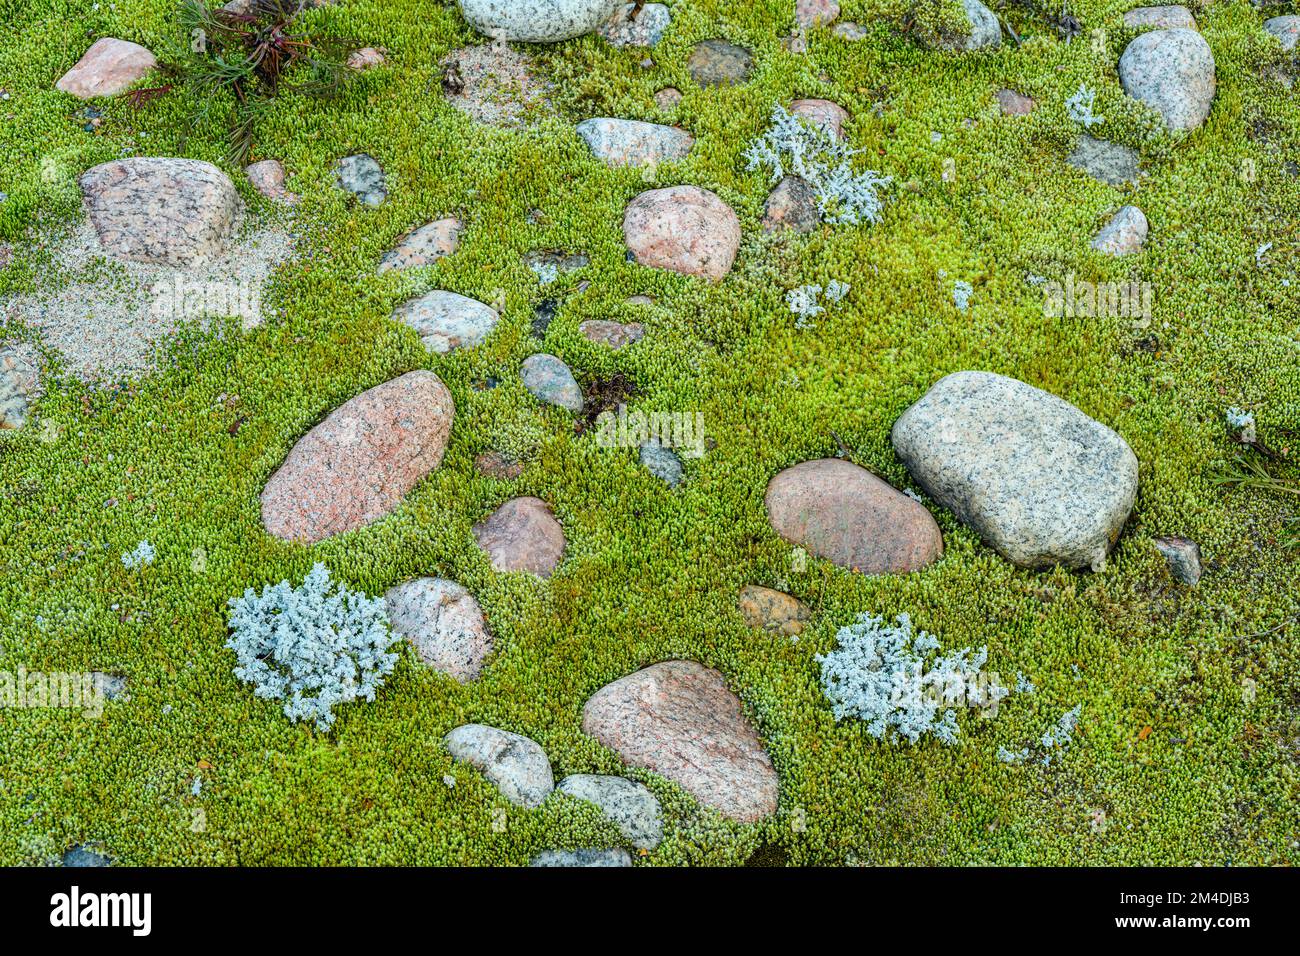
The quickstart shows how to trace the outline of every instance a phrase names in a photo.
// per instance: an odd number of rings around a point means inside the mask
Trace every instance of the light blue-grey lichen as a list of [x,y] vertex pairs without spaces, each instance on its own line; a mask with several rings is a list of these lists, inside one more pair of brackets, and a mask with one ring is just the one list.
[[833,279],[823,288],[820,284],[810,284],[794,288],[787,293],[786,300],[789,311],[796,316],[796,328],[804,329],[812,327],[811,318],[826,311],[826,307],[820,304],[819,299],[823,298],[827,303],[834,304],[842,300],[851,288],[849,284]]
[[1067,112],[1071,120],[1082,125],[1086,129],[1105,122],[1105,117],[1096,116],[1093,111],[1096,92],[1082,83],[1078,89],[1066,102]]
[[155,548],[146,540],[141,540],[133,551],[121,555],[121,560],[124,567],[129,570],[135,570],[143,566],[152,564],[156,556]]
[[778,104],[773,109],[770,126],[762,136],[751,144],[744,154],[748,171],[767,170],[772,184],[778,183],[789,173],[806,181],[812,189],[823,220],[835,224],[877,223],[884,205],[878,190],[892,180],[870,169],[858,172],[853,169],[851,158],[861,151],[851,148],[831,130],[791,113]]
[[372,598],[333,582],[326,566],[317,562],[300,587],[292,587],[288,580],[264,587],[260,595],[250,588],[240,597],[229,600],[231,636],[225,644],[237,654],[236,676],[254,685],[254,693],[262,699],[285,699],[283,713],[293,721],[314,720],[318,728],[327,731],[335,719],[334,706],[360,699],[371,700],[397,662],[397,655],[388,651],[399,638],[390,632],[383,598]]
[[914,744],[927,734],[948,745],[957,742],[956,708],[972,703],[995,703],[1009,692],[980,672],[988,657],[987,647],[963,649],[940,655],[938,639],[924,631],[914,632],[908,614],[899,614],[891,626],[882,617],[863,614],[852,624],[837,631],[837,649],[816,658],[821,667],[821,683],[837,721],[850,716],[863,720],[871,736],[895,742],[901,737]]
[[955,307],[960,311],[964,312],[968,310],[970,300],[974,291],[972,285],[968,282],[959,280],[954,284],[953,293],[953,299]]

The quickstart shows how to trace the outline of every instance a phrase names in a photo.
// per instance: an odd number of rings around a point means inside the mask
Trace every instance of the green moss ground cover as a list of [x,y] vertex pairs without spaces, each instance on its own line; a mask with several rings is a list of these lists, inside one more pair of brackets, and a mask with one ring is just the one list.
[[[666,840],[641,863],[1157,864],[1294,863],[1300,856],[1300,667],[1296,553],[1283,549],[1284,496],[1219,490],[1209,478],[1234,452],[1223,409],[1250,408],[1271,446],[1293,446],[1300,435],[1300,176],[1300,100],[1263,71],[1282,58],[1241,0],[1194,9],[1217,61],[1218,93],[1207,125],[1182,141],[1151,133],[1150,115],[1124,96],[1114,68],[1128,39],[1118,0],[1084,0],[1074,14],[1106,36],[1063,44],[1041,19],[1008,8],[1027,43],[976,56],[932,53],[897,31],[902,6],[845,0],[841,17],[872,27],[858,43],[814,31],[807,56],[785,50],[791,3],[680,0],[652,68],[594,36],[529,51],[555,83],[554,111],[513,132],[474,124],[443,101],[438,60],[476,39],[452,5],[352,0],[307,15],[320,31],[387,48],[390,59],[329,106],[281,98],[260,128],[253,158],[279,157],[301,196],[302,255],[277,273],[265,299],[282,314],[259,330],[182,335],[150,377],[90,388],[53,368],[34,428],[0,436],[0,668],[123,673],[131,694],[95,722],[61,710],[0,710],[0,863],[41,863],[88,842],[125,864],[519,864],[546,847],[613,845],[618,833],[589,805],[553,799],[535,812],[516,808],[440,746],[444,733],[469,720],[520,732],[542,743],[557,774],[624,771],[617,756],[580,732],[581,706],[604,683],[655,661],[685,656],[719,669],[743,700],[781,775],[780,812],[756,826],[728,823],[661,778],[631,770],[664,802]],[[944,373],[973,367],[1011,375],[1060,395],[1123,434],[1142,462],[1138,504],[1107,569],[1097,575],[1015,569],[939,508],[943,561],[909,576],[865,577],[811,559],[802,571],[765,520],[763,490],[779,468],[836,452],[838,435],[858,462],[902,488],[908,479],[887,441],[891,422]],[[376,594],[409,577],[435,573],[464,583],[481,601],[499,650],[480,680],[465,687],[419,667],[408,653],[375,702],[344,708],[332,734],[292,724],[233,677],[224,621],[228,596],[307,571],[318,559],[349,585]],[[79,173],[124,151],[222,161],[224,125],[215,117],[184,138],[191,104],[173,94],[138,110],[112,100],[97,131],[84,131],[83,104],[52,89],[95,36],[114,35],[157,49],[173,29],[171,0],[1,1],[0,234],[16,246],[0,292],[32,288],[40,239],[77,212]],[[283,544],[262,531],[257,494],[294,442],[335,405],[415,367],[436,370],[458,406],[446,460],[387,520],[311,547]],[[911,617],[951,647],[989,645],[989,669],[1033,679],[1037,693],[1010,697],[991,720],[963,713],[960,746],[885,744],[831,718],[814,659],[861,610]],[[850,140],[895,184],[879,226],[826,228],[802,238],[760,239],[765,182],[739,158],[779,101],[822,95],[848,108]],[[638,466],[633,450],[605,450],[519,384],[535,303],[563,298],[543,343],[587,383],[621,372],[635,384],[638,409],[702,411],[712,447],[673,492]],[[708,187],[738,211],[746,238],[733,273],[718,286],[627,262],[619,225],[626,202],[645,188],[679,183]],[[1153,229],[1143,254],[1117,261],[1090,252],[1088,241],[1126,197],[1064,165],[1076,134],[1063,103],[1083,82],[1096,89],[1104,136],[1142,149],[1148,176],[1137,195]],[[553,504],[569,542],[563,566],[549,582],[492,572],[469,529],[503,499],[533,493]],[[609,170],[589,155],[572,124],[595,115],[676,121],[698,137],[690,158],[655,171]],[[389,312],[412,293],[442,287],[503,306],[503,322],[482,348],[432,356]],[[1154,321],[1047,317],[1027,275],[1154,284]],[[452,213],[467,223],[458,253],[419,273],[374,275],[375,261],[409,227]],[[797,643],[748,630],[734,604],[748,582],[783,588],[811,604],[816,617]],[[753,49],[757,68],[746,85],[700,90],[684,68],[692,44],[718,35]],[[391,197],[380,209],[359,209],[330,184],[335,159],[364,150],[385,166]],[[1075,744],[1048,766],[999,763],[996,750],[1030,745],[1074,705],[1083,705]],[[788,288],[835,278],[853,285],[847,300],[799,331],[783,300]],[[1200,542],[1209,570],[1194,591],[1172,580],[1150,537],[1181,533]],[[522,255],[552,246],[586,251],[591,266],[542,289]],[[576,326],[595,318],[645,322],[647,338],[617,354],[585,340]],[[525,457],[516,482],[480,477],[472,459],[490,447]],[[1000,117],[993,93],[1007,85],[1038,99],[1030,117]],[[147,538],[159,552],[155,564],[129,572],[119,558]],[[652,94],[670,84],[686,94],[674,117],[657,111]],[[237,169],[228,169],[255,216],[274,215]],[[951,302],[956,280],[975,288],[966,313]],[[631,294],[654,295],[653,309],[623,303]]]

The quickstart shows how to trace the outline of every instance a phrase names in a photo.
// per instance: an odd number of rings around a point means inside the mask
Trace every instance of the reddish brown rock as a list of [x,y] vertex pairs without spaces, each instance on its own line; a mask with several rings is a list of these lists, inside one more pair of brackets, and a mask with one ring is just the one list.
[[743,712],[739,699],[729,690],[721,674],[694,661],[674,660],[650,666],[604,686],[585,703],[582,730],[617,752],[630,765],[650,770],[680,785],[702,803],[739,822],[753,822],[777,810],[778,777],[766,750]]
[[250,182],[259,193],[270,200],[289,205],[300,203],[300,197],[284,189],[286,174],[284,168],[278,160],[268,159],[248,165],[245,171]]
[[739,248],[741,234],[739,219],[731,208],[712,192],[693,186],[676,186],[642,192],[627,206],[622,227],[626,244],[639,264],[719,281],[729,272]]
[[830,24],[839,16],[841,6],[834,0],[796,0],[795,7],[795,19],[798,26],[803,29],[807,29],[818,26],[826,26]]
[[606,345],[615,350],[622,348],[639,340],[644,336],[644,326],[638,322],[625,324],[606,320],[588,320],[579,324],[579,332],[590,341]]
[[1032,112],[1036,104],[1033,99],[1008,88],[1003,88],[998,90],[996,95],[1002,115],[1016,116],[1027,115]]
[[844,138],[843,125],[848,119],[848,113],[844,108],[830,100],[814,98],[807,98],[793,101],[789,112],[827,130],[838,138]]
[[786,175],[773,189],[766,200],[761,224],[765,234],[788,229],[801,233],[815,229],[821,220],[821,216],[815,193],[806,180],[794,175]]
[[97,40],[74,66],[56,84],[57,89],[82,99],[113,96],[123,92],[157,66],[155,56],[144,47],[134,43],[105,36]]
[[545,502],[535,497],[519,497],[505,502],[488,517],[474,526],[473,532],[479,546],[487,553],[494,569],[501,572],[526,571],[548,579],[560,562],[565,545],[565,539],[560,525]]
[[440,379],[430,371],[419,369],[365,391],[333,411],[297,443],[265,487],[261,497],[263,522],[269,533],[282,539],[310,543],[367,525],[393,511],[415,484],[441,464],[455,412],[452,396]]
[[382,50],[372,47],[368,47],[356,50],[349,54],[347,61],[347,67],[355,71],[362,72],[380,66],[386,62],[386,58]]
[[136,157],[103,163],[85,172],[79,179],[88,215],[104,251],[119,258],[158,264],[188,266],[222,256],[240,209],[240,201],[231,180],[220,169],[206,162],[176,158]]
[[836,564],[868,574],[910,572],[930,564],[943,554],[941,533],[931,514],[921,505],[862,468],[840,459],[822,459],[798,464],[779,473],[769,484],[766,495],[766,505],[771,526],[786,540]]
[[811,617],[811,610],[802,602],[790,595],[770,588],[754,585],[747,585],[740,591],[738,605],[742,616],[749,627],[763,630],[769,633],[791,636],[800,634]]

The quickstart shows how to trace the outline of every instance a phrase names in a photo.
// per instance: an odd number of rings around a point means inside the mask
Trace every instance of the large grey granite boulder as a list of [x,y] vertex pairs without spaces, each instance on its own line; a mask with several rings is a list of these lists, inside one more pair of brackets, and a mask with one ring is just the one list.
[[386,609],[392,630],[410,641],[422,662],[462,682],[468,682],[478,677],[494,643],[477,600],[461,584],[442,578],[424,577],[395,586],[385,594]]
[[914,478],[931,497],[948,508],[1007,559],[1026,568],[1059,564],[1069,567],[1101,569],[1132,508],[1137,491],[1138,463],[1134,453],[1119,435],[1058,397],[1014,379],[986,372],[966,371],[945,376],[897,420],[892,430],[892,444]]
[[623,777],[608,775],[574,774],[564,778],[557,787],[557,791],[594,804],[615,824],[626,839],[636,848],[653,850],[662,841],[662,822],[659,802],[644,785]]
[[1119,62],[1119,75],[1126,93],[1157,110],[1170,130],[1189,131],[1199,127],[1209,114],[1215,91],[1215,60],[1208,44],[1197,30],[1177,28],[1152,31],[1139,36],[1128,45]]
[[458,0],[462,13],[473,28],[487,36],[502,40],[541,43],[560,41],[583,35],[600,27],[622,4],[622,0]]
[[148,157],[136,157],[105,162],[86,171],[79,180],[88,217],[105,252],[118,258],[149,263],[188,267],[218,258],[224,253],[242,204],[228,175],[212,164],[192,159]]
[[515,804],[530,809],[540,806],[553,789],[554,783],[552,771],[546,754],[536,742],[522,735],[479,724],[467,724],[456,728],[445,737],[444,742],[454,759],[468,763],[480,770],[489,781],[493,783],[506,799]]
[[587,701],[583,711],[582,730],[619,753],[628,764],[648,769],[675,782],[701,802],[740,822],[753,822],[776,811],[779,781],[767,752],[720,673],[691,660],[673,660],[650,666],[604,686]]

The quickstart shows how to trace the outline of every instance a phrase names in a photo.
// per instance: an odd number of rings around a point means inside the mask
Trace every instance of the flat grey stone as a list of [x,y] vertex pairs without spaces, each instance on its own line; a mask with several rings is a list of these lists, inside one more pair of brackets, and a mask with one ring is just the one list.
[[663,481],[670,487],[675,487],[682,482],[684,475],[683,463],[677,454],[657,441],[646,441],[639,445],[639,461],[653,475]]
[[540,806],[553,789],[554,783],[551,768],[545,753],[535,741],[518,734],[479,724],[467,724],[456,728],[445,737],[444,742],[454,759],[471,764],[483,773],[511,803],[531,809]]
[[1300,39],[1300,14],[1270,18],[1263,23],[1263,28],[1280,41],[1283,50],[1288,51],[1295,50]]
[[557,787],[557,791],[594,804],[615,824],[626,839],[637,849],[653,850],[663,840],[660,804],[654,795],[644,785],[623,777],[608,775],[574,774],[564,778]]
[[608,20],[621,5],[622,0],[458,0],[463,15],[475,30],[494,39],[538,43],[556,42],[577,37],[595,30]]
[[459,348],[471,348],[482,344],[492,332],[499,320],[498,313],[482,302],[445,290],[434,290],[402,304],[394,311],[393,318],[411,327],[419,334],[424,345],[431,352],[445,354]]
[[1001,27],[995,14],[979,0],[962,0],[962,6],[970,25],[967,33],[949,40],[941,41],[936,45],[941,49],[967,51],[998,47],[1001,42]]
[[694,138],[690,133],[675,127],[634,120],[611,118],[592,118],[579,123],[576,130],[594,154],[610,167],[627,166],[652,166],[659,163],[685,159],[694,144]]
[[1127,46],[1119,62],[1119,76],[1126,93],[1159,112],[1168,128],[1175,131],[1191,131],[1202,125],[1210,111],[1215,91],[1215,61],[1208,43],[1195,29],[1177,28],[1158,30],[1140,35]]
[[895,422],[891,438],[896,451],[918,484],[1012,563],[1029,568],[1059,564],[1072,568],[1101,569],[1133,506],[1137,490],[1138,460],[1118,434],[1058,397],[1014,379],[986,372],[966,371],[945,376]]
[[30,408],[42,393],[39,355],[31,345],[19,344],[0,348],[0,430],[22,428],[30,417]]
[[86,847],[82,845],[78,845],[66,852],[61,859],[61,865],[65,867],[79,868],[106,867],[110,866],[112,861],[109,857]]
[[535,856],[529,864],[533,867],[631,867],[631,859],[627,852],[620,848],[609,849],[549,850],[543,851]]
[[564,408],[575,414],[582,411],[584,400],[581,390],[567,365],[555,355],[540,353],[528,357],[522,365],[521,374],[524,385],[533,396],[544,402]]
[[401,237],[394,247],[383,255],[377,268],[378,273],[419,267],[431,264],[439,259],[454,253],[457,248],[462,225],[458,219],[450,217],[425,224]]
[[381,205],[387,197],[386,177],[378,161],[368,154],[357,154],[341,158],[337,163],[334,171],[336,184],[342,189],[354,195],[361,204],[373,207]]
[[697,44],[688,59],[687,66],[692,79],[698,84],[705,87],[731,85],[745,82],[751,73],[753,62],[752,52],[744,48],[720,39],[710,39]]
[[1164,29],[1180,27],[1181,28],[1196,29],[1196,22],[1191,12],[1187,7],[1177,5],[1139,7],[1124,13],[1124,27],[1132,29],[1157,28]]
[[1127,183],[1136,184],[1143,172],[1139,169],[1140,157],[1136,150],[1086,135],[1081,135],[1074,150],[1067,158],[1067,162],[1099,181],[1108,185],[1119,186]]

